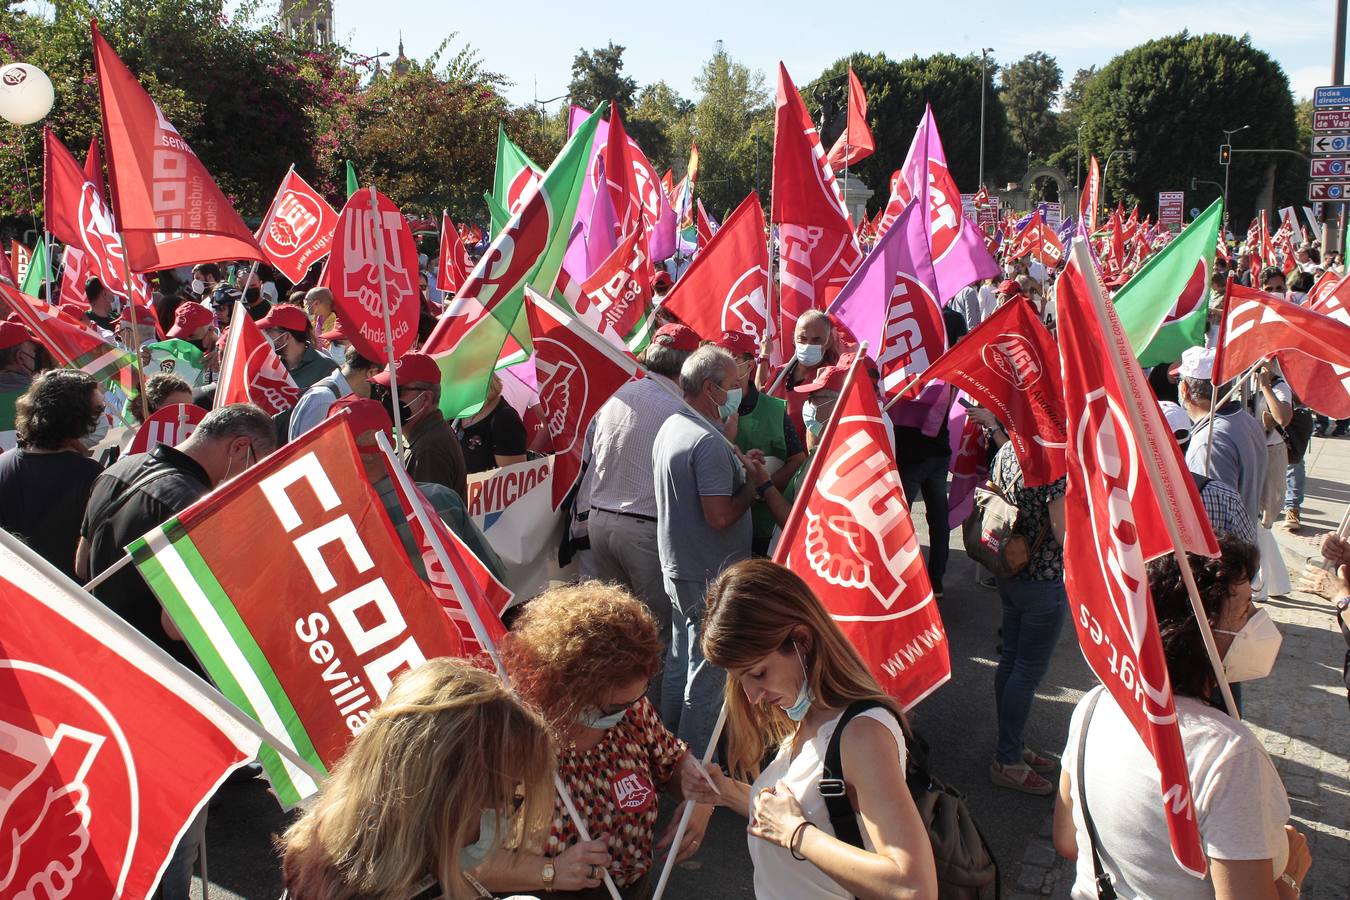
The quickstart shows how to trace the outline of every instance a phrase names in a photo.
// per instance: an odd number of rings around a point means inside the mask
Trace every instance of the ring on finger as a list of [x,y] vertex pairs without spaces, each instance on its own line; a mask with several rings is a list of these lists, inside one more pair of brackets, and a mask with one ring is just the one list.
[[595,879],[598,877],[597,872],[597,867],[595,864],[591,864],[589,871],[589,876],[591,879]]

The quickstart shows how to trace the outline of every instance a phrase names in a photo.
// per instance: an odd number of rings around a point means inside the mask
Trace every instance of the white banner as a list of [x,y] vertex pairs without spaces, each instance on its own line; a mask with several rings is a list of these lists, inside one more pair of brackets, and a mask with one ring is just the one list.
[[558,566],[558,549],[567,520],[563,511],[552,511],[551,495],[553,471],[553,455],[468,476],[466,507],[470,516],[483,533],[506,567],[506,586],[514,592],[517,603],[532,598],[554,582],[571,580],[575,575],[575,564],[563,569]]

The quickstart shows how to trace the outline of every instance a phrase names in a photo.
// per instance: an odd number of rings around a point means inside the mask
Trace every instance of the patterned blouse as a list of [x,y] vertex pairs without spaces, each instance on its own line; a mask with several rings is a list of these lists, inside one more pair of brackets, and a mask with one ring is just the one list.
[[1062,580],[1064,570],[1063,551],[1050,526],[1049,503],[1065,495],[1066,479],[1062,477],[1054,482],[1036,487],[1025,487],[1019,462],[1014,451],[1013,444],[1010,440],[1000,448],[995,458],[991,478],[1003,491],[1008,500],[1020,509],[1015,532],[1024,535],[1034,544],[1042,529],[1046,530],[1045,536],[1025,569],[1013,578],[1040,581]]
[[[620,722],[606,731],[597,746],[585,751],[564,748],[559,751],[558,769],[593,837],[609,834],[608,850],[613,860],[609,872],[619,886],[628,886],[640,879],[651,865],[654,828],[658,814],[658,790],[675,776],[676,766],[688,747],[665,728],[651,704],[645,697],[627,712]],[[560,800],[555,798],[555,811],[545,855],[556,856],[578,841],[578,834]]]

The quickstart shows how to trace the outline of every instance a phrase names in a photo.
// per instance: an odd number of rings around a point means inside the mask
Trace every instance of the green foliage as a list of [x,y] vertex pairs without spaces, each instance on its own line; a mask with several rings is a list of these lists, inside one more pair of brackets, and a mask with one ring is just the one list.
[[658,172],[685,165],[689,149],[691,120],[694,104],[682,97],[664,81],[659,81],[642,88],[632,109],[623,111],[625,124],[630,135],[638,142]]
[[[1124,196],[1128,202],[1137,199],[1146,210],[1154,205],[1158,191],[1189,188],[1191,177],[1223,181],[1217,153],[1225,129],[1252,126],[1235,137],[1235,147],[1298,149],[1293,100],[1284,71],[1267,54],[1252,47],[1250,39],[1219,35],[1194,36],[1185,32],[1143,44],[1116,57],[1086,84],[1078,109],[1082,116],[1084,156],[1093,151],[1104,164],[1111,150],[1136,149],[1134,163],[1118,155],[1112,165],[1104,199],[1110,206]],[[1231,229],[1244,229],[1273,164],[1276,174],[1275,205],[1299,202],[1306,179],[1306,164],[1284,155],[1235,154],[1230,176]]]
[[[734,60],[720,48],[707,62],[694,83],[701,96],[690,117],[691,138],[699,147],[700,157],[696,191],[711,215],[720,219],[737,206],[751,190],[759,190],[762,201],[767,203],[773,141],[773,104],[763,75]],[[683,161],[676,168],[676,179],[680,178]],[[673,153],[679,153],[681,148],[672,148]]]
[[635,80],[622,74],[623,66],[622,56],[626,48],[610,41],[606,47],[579,51],[572,64],[572,77],[569,86],[571,102],[592,111],[604,100],[610,100],[624,109],[632,106],[637,87]]
[[1062,72],[1054,57],[1040,51],[1028,54],[1017,62],[1003,67],[1000,73],[999,95],[1005,107],[1012,138],[1021,151],[1035,160],[1044,160],[1056,149],[1058,134],[1058,118],[1053,108],[1062,84]]

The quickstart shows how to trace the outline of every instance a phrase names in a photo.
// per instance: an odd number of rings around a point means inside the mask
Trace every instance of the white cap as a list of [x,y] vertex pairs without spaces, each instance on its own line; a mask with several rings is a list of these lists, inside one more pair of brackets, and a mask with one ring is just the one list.
[[1160,401],[1160,406],[1167,424],[1179,444],[1184,444],[1189,440],[1192,423],[1190,417],[1182,407],[1170,401]]
[[1203,380],[1210,380],[1212,377],[1215,358],[1215,350],[1205,347],[1190,347],[1183,352],[1178,373],[1181,377]]

